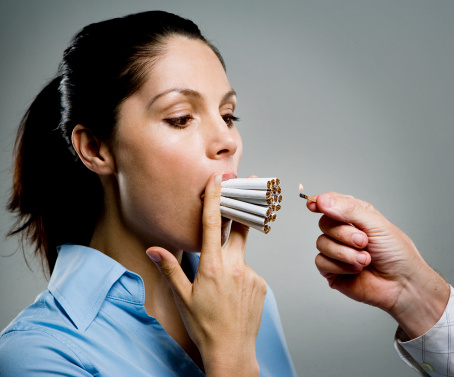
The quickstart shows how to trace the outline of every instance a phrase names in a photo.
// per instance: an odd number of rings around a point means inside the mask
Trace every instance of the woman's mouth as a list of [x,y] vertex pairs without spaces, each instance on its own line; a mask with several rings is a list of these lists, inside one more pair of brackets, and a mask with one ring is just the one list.
[[[227,181],[225,180],[233,179],[237,178],[237,175],[235,173],[231,172],[227,173],[224,173],[222,176],[222,181]],[[201,203],[202,202],[204,201],[205,192],[205,189],[204,188],[200,196]]]

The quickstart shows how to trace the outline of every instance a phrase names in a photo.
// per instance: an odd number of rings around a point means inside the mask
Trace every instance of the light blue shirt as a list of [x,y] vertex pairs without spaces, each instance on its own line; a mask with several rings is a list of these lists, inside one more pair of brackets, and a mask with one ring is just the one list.
[[[127,270],[117,262],[99,251],[86,247],[69,244],[60,247],[58,258],[47,291],[42,292],[33,304],[24,310],[0,335],[0,377],[57,376],[135,376],[205,376],[192,360],[155,319],[147,314],[144,307],[145,298],[144,285],[140,276]],[[274,296],[268,287],[259,333],[256,345],[256,352],[262,376],[296,376],[284,336]],[[185,252],[182,264],[189,279],[193,282],[199,262],[198,255]]]

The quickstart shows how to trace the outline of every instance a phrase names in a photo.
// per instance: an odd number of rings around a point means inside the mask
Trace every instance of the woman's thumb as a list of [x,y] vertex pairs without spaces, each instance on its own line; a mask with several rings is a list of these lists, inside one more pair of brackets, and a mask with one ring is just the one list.
[[185,294],[192,285],[183,271],[179,263],[173,254],[167,250],[159,247],[150,247],[146,252],[148,256],[156,265],[158,269],[163,276],[168,282],[174,293],[178,293],[179,296],[185,296]]

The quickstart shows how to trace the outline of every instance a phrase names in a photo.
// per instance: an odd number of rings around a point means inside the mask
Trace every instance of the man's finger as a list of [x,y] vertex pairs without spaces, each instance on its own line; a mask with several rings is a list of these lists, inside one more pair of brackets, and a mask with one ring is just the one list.
[[366,247],[368,243],[368,238],[366,234],[355,227],[340,221],[332,219],[332,218],[324,214],[319,221],[319,226],[322,232],[328,236],[336,240],[341,243],[358,249],[362,249]]
[[322,194],[317,197],[317,206],[318,210],[333,219],[346,223],[352,224],[365,232],[369,235],[373,232],[383,228],[387,220],[370,204],[352,197],[331,195],[329,194]]

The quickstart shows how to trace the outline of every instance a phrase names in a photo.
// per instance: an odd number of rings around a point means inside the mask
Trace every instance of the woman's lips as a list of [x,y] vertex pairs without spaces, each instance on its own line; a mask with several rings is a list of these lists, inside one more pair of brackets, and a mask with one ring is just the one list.
[[[222,176],[222,181],[227,181],[225,180],[233,179],[237,178],[237,175],[235,173],[231,172],[227,173],[224,173]],[[205,190],[204,188],[200,196],[200,201],[201,199],[202,203],[205,195]]]

